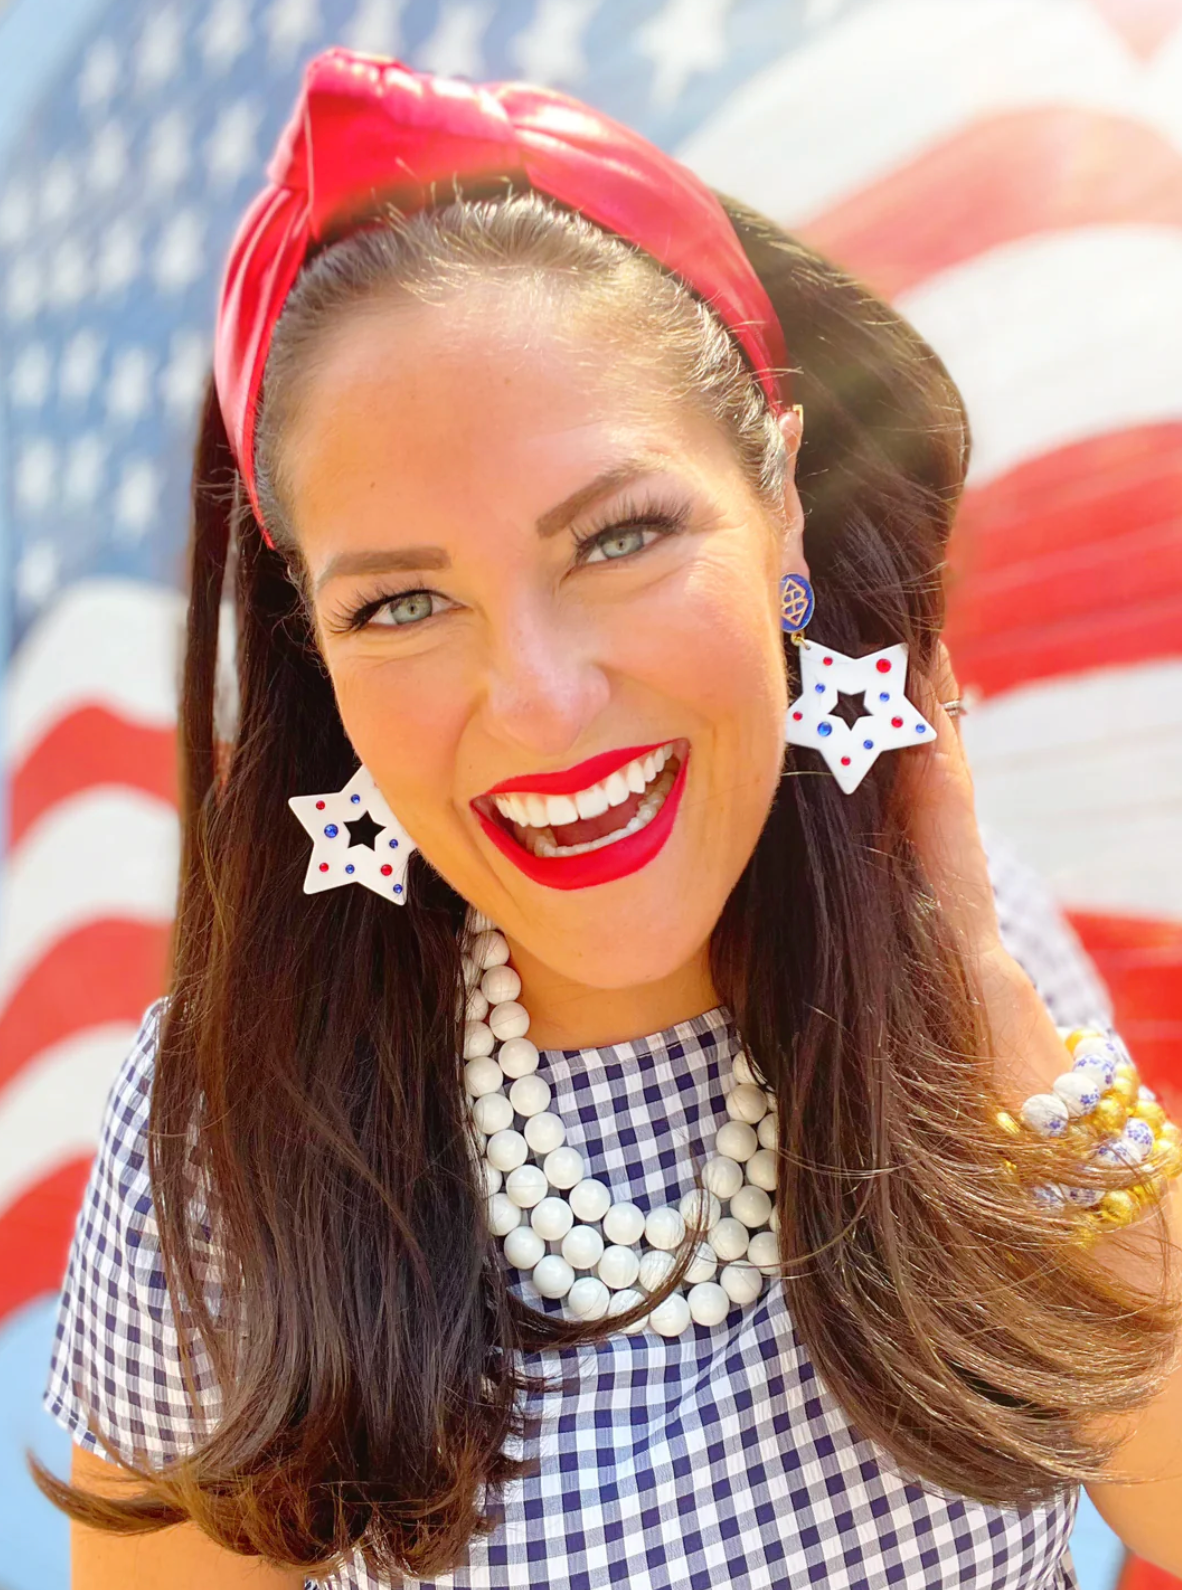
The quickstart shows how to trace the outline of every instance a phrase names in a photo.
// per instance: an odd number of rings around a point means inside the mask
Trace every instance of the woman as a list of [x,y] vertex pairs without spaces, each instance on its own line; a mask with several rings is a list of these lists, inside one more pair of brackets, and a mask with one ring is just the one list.
[[[1067,1543],[1081,1481],[1117,1516],[1112,1476],[1149,1477],[1180,1397],[1167,1375],[1177,1338],[1158,1249],[1178,1136],[1109,1033],[1065,1033],[1098,1006],[1049,1009],[1005,943],[954,718],[956,684],[941,644],[943,550],[968,462],[968,424],[948,373],[911,329],[837,270],[619,126],[557,94],[449,81],[333,50],[317,60],[228,263],[195,473],[190,619],[182,711],[184,853],[170,995],[152,1005],[114,1091],[66,1282],[48,1406],[80,1440],[73,1489],[39,1479],[74,1519],[78,1585],[453,1586],[1074,1585]],[[215,753],[218,606],[228,565],[237,597],[239,702],[226,756]],[[1141,1550],[1182,1563],[1178,1528],[1141,1497],[1120,1516]],[[124,1460],[133,1486],[115,1492],[105,1457]],[[1048,989],[1048,944],[1029,957]]]

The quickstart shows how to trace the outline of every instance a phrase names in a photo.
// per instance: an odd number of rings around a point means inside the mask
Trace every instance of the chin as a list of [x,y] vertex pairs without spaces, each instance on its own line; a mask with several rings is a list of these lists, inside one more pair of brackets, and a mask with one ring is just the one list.
[[519,939],[524,948],[555,974],[587,987],[606,991],[632,989],[673,977],[695,959],[711,936],[717,917],[706,914],[688,920],[679,912],[674,920],[665,904],[649,908],[642,902],[624,917],[605,908],[602,917],[588,905],[575,919],[560,923],[555,918],[563,913],[550,914],[543,924],[537,917],[525,921],[521,932],[515,931],[516,924],[502,924],[511,938]]
[[718,835],[703,833],[692,807],[683,811],[679,823],[662,849],[647,865],[615,881],[598,886],[556,891],[524,876],[516,880],[502,879],[502,912],[488,911],[508,936],[555,973],[590,988],[618,991],[670,979],[698,956],[711,935],[746,857],[732,856],[734,878],[724,868]]

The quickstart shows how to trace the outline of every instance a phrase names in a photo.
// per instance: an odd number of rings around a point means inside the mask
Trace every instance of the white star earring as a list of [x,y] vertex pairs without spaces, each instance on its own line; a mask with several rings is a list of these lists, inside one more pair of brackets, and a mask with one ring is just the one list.
[[[844,794],[856,789],[882,751],[935,741],[935,730],[904,695],[908,647],[902,642],[854,659],[832,648],[809,641],[801,634],[813,612],[814,596],[807,578],[792,573],[781,580],[781,623],[799,649],[801,668],[801,695],[788,706],[785,722],[785,742],[819,750]],[[843,696],[853,698],[853,722],[834,712]]]
[[287,803],[314,842],[303,888],[307,895],[351,883],[361,883],[395,903],[405,904],[407,863],[416,845],[387,804],[365,766],[361,765],[341,791],[317,795],[292,796]]

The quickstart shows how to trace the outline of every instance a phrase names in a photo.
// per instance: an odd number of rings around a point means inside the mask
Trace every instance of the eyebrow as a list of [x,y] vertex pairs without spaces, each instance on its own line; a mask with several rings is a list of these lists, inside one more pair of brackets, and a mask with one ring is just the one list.
[[[560,533],[581,512],[598,500],[638,477],[668,468],[668,458],[654,453],[642,453],[624,460],[602,472],[538,518],[535,527],[538,537],[548,539]],[[443,569],[450,566],[450,559],[442,548],[435,546],[412,546],[397,549],[383,548],[340,552],[331,558],[315,582],[314,597],[330,580],[347,575],[373,574],[411,570]]]

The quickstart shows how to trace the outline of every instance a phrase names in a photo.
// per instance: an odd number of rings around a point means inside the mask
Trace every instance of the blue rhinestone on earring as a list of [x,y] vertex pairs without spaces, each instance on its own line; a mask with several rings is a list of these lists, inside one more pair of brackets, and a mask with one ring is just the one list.
[[814,593],[808,578],[797,574],[788,574],[781,578],[780,585],[781,628],[786,632],[794,635],[803,631],[813,614],[815,603]]

